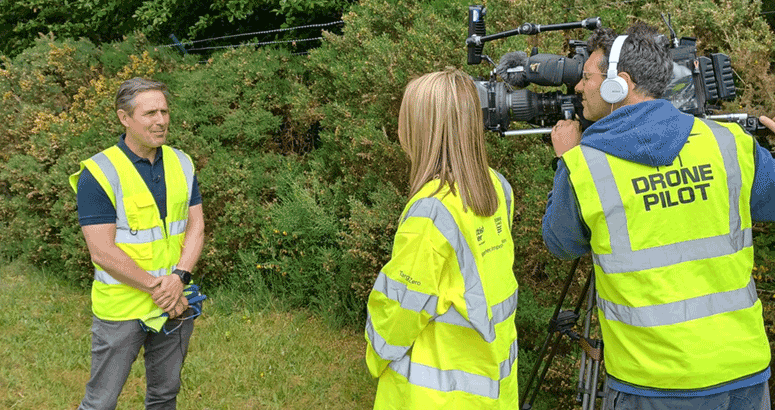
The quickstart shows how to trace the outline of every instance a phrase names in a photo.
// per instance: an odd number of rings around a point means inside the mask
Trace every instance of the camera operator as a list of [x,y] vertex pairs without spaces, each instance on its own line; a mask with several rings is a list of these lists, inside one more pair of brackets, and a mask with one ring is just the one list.
[[660,98],[671,76],[672,64],[667,39],[651,27],[640,24],[629,28],[627,36],[618,36],[610,29],[596,29],[587,45],[591,53],[575,91],[582,94],[584,117],[595,122],[582,133],[577,121],[560,121],[552,131],[552,144],[559,159],[543,222],[543,239],[550,252],[563,259],[574,259],[591,251],[595,270],[598,312],[604,344],[605,365],[608,375],[607,409],[771,409],[768,387],[770,352],[759,301],[751,274],[753,266],[752,221],[775,221],[775,162],[770,154],[735,123],[721,124],[684,114]]

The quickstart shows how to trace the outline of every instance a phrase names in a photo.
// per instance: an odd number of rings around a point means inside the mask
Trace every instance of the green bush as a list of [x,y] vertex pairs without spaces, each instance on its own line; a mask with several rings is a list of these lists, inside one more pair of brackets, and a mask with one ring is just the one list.
[[174,125],[193,130],[211,146],[231,147],[247,151],[298,152],[311,149],[304,139],[304,134],[320,116],[314,112],[314,105],[295,99],[298,90],[303,68],[298,57],[291,56],[287,51],[268,49],[254,49],[246,47],[225,52],[207,64],[192,71],[179,71],[169,76],[168,82],[175,95]]
[[56,40],[51,37],[40,37],[35,46],[4,62],[4,68],[0,73],[0,92],[4,101],[0,108],[0,118],[4,120],[0,130],[0,187],[2,194],[0,230],[1,253],[8,258],[25,256],[38,265],[49,267],[75,283],[88,284],[92,276],[89,258],[77,221],[75,198],[68,182],[68,176],[78,170],[78,163],[116,142],[119,131],[116,123],[113,102],[115,92],[122,79],[140,75],[151,76],[158,71],[169,68],[164,57],[154,61],[147,50],[138,49],[116,76],[106,77],[101,72],[98,48],[86,40]]
[[[13,59],[5,59],[0,76],[2,99],[0,190],[5,255],[36,254],[35,259],[70,267],[88,266],[88,261],[68,246],[83,247],[77,231],[71,228],[73,201],[65,177],[77,168],[77,162],[114,143],[120,131],[113,114],[113,91],[123,79],[140,74],[165,80],[173,89],[171,142],[192,154],[198,169],[206,211],[208,244],[199,268],[212,283],[226,283],[245,252],[297,272],[315,272],[323,266],[336,282],[312,290],[305,275],[298,277],[300,293],[292,290],[289,297],[302,303],[325,299],[317,292],[341,292],[335,299],[353,296],[362,304],[378,268],[387,260],[397,217],[405,200],[407,161],[396,141],[396,118],[404,85],[410,78],[448,66],[464,66],[467,2],[366,1],[354,6],[344,17],[346,25],[341,35],[326,34],[327,42],[304,58],[283,50],[242,48],[219,53],[201,65],[193,57],[180,58],[168,49],[153,49],[142,33],[99,48],[87,40],[58,40],[46,35]],[[766,69],[772,50],[772,34],[765,29],[755,4],[729,2],[714,6],[707,3],[685,7],[663,3],[664,10],[634,2],[615,9],[600,1],[576,7],[495,1],[488,3],[490,32],[508,29],[517,21],[558,22],[598,15],[620,30],[637,19],[661,25],[660,11],[672,11],[674,24],[680,35],[701,34],[701,52],[718,51],[730,53],[736,68],[742,96],[732,105],[754,112],[771,112],[772,75]],[[539,227],[552,174],[547,165],[553,153],[538,137],[501,138],[493,134],[488,136],[491,163],[514,185],[516,270],[524,280],[557,279],[563,268],[542,247]],[[585,38],[586,33],[579,30],[490,42],[484,51],[495,57],[506,51],[536,47],[546,52],[561,52],[566,38]],[[263,243],[275,229],[294,232],[301,242],[286,242],[279,250]],[[769,260],[769,234],[757,232],[758,256]],[[463,67],[475,76],[487,74],[487,66]],[[306,215],[308,224],[292,225],[293,215]],[[319,252],[300,253],[304,246],[319,246]],[[326,242],[317,231],[324,227]],[[336,264],[324,263],[329,256]],[[287,291],[273,285],[276,292]]]

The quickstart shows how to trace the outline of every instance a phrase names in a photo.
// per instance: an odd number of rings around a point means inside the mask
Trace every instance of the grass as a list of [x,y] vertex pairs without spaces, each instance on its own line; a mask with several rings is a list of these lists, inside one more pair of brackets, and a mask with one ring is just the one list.
[[[248,294],[220,289],[214,292],[206,289],[205,313],[197,321],[183,373],[183,386],[178,398],[178,409],[372,409],[376,383],[368,373],[363,360],[365,341],[360,329],[334,329],[309,312],[287,310],[280,301],[259,304],[257,300],[267,300],[265,295]],[[18,260],[10,264],[0,263],[0,409],[76,409],[83,395],[90,368],[91,312],[89,291],[73,287],[53,273],[39,270]],[[118,409],[143,409],[145,382],[141,352],[133,366],[119,401]],[[541,391],[535,405],[536,410],[567,408],[572,406],[560,406],[552,392]],[[567,374],[554,370],[549,374],[547,384],[562,390]],[[520,373],[527,373],[534,359],[529,352],[520,352]],[[556,360],[553,367],[563,372],[572,369],[573,365]],[[522,309],[521,316],[532,316],[541,313]]]
[[[334,329],[307,311],[286,309],[280,302],[257,303],[267,297],[221,289],[216,291],[205,290],[209,297],[205,304],[205,314],[198,318],[183,373],[183,386],[178,398],[178,409],[220,410],[225,409],[372,409],[376,383],[368,374],[363,359],[365,343],[361,329]],[[0,262],[0,409],[76,409],[83,395],[90,369],[91,317],[89,292],[64,282],[52,273],[39,270],[18,260],[9,264]],[[533,407],[538,410],[578,408],[573,400],[574,382],[578,369],[578,351],[565,340]],[[518,324],[522,327],[520,338],[520,383],[524,383],[535,359],[535,351],[543,340],[547,312],[536,308],[535,293],[527,286],[521,292]],[[145,382],[141,352],[131,371],[119,401],[118,409],[143,409]],[[765,321],[771,342],[775,344],[775,304],[772,297],[763,295]]]
[[[243,303],[246,296],[224,292],[210,294],[202,316],[198,318],[183,373],[183,386],[178,398],[178,409],[371,409],[377,383],[368,374],[363,358],[365,342],[361,331],[352,329],[334,330],[306,311],[285,311],[272,306],[249,308]],[[0,409],[76,409],[83,395],[90,369],[91,317],[89,292],[71,286],[22,262],[18,261],[0,266]],[[144,369],[141,352],[131,371],[120,398],[118,409],[142,409],[145,387]]]

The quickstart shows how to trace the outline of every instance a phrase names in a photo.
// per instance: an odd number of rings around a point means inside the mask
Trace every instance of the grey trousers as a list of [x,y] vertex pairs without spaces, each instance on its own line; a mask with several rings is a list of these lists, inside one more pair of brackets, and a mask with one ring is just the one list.
[[609,394],[605,410],[771,410],[768,382],[709,396],[680,398],[660,397],[644,397],[611,390]]
[[181,386],[180,376],[193,328],[193,320],[180,321],[169,321],[165,326],[170,330],[178,324],[183,324],[168,336],[164,332],[154,333],[145,332],[137,320],[113,322],[94,317],[92,326],[91,373],[84,398],[77,410],[114,410],[119,396],[141,347],[145,349],[144,356],[147,386],[146,390],[145,407],[150,410],[174,410],[176,406],[176,398]]

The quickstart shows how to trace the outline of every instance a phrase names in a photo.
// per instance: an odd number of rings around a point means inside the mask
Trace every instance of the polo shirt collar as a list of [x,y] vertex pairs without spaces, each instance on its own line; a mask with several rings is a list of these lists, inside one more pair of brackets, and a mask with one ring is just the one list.
[[[149,162],[147,159],[140,157],[131,150],[125,142],[126,135],[125,133],[120,136],[117,146],[125,153],[132,163],[136,163],[144,160]],[[155,155],[154,164],[160,160],[162,156],[162,149],[158,148]]]

